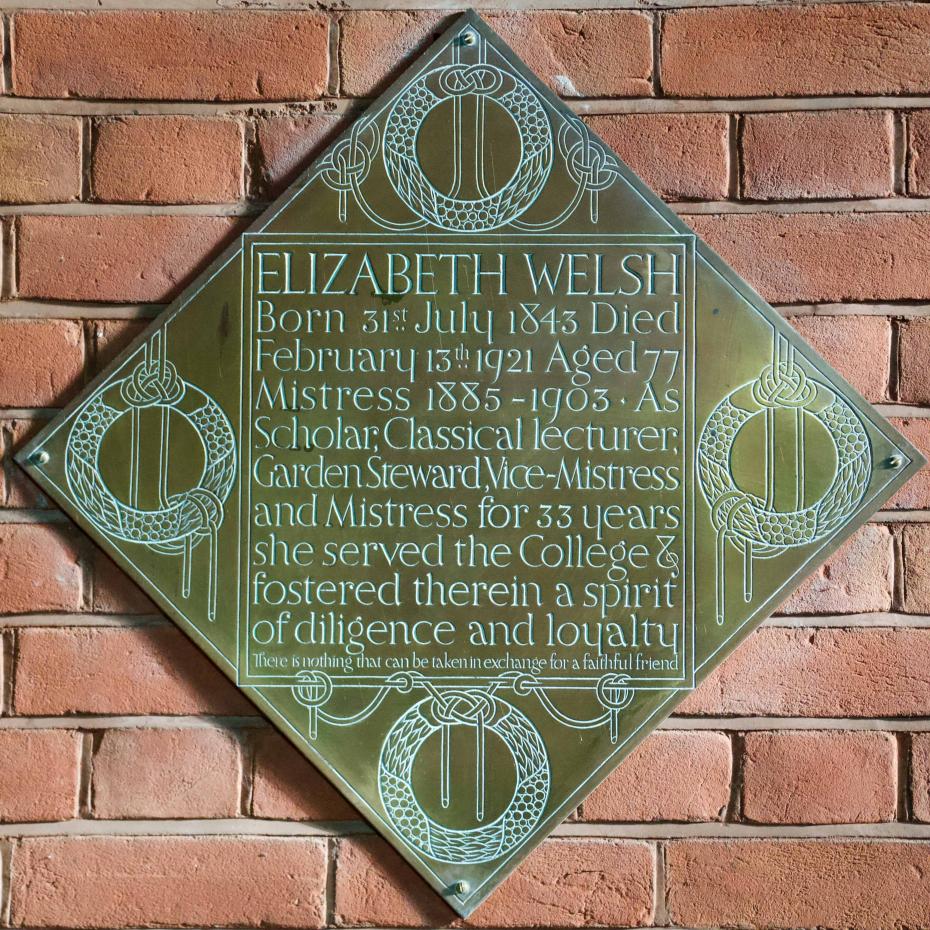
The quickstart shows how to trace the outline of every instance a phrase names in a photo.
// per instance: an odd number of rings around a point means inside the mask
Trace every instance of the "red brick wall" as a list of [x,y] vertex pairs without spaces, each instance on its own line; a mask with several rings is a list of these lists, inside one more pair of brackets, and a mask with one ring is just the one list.
[[[74,0],[23,0],[23,5],[73,8],[3,12],[0,128],[0,659],[0,925],[16,927],[436,926],[451,920],[439,899],[359,824],[356,816],[117,571],[17,471],[8,453],[90,377],[355,109],[355,98],[373,94],[449,17],[445,12],[297,11],[285,0],[257,3],[268,10],[213,12],[211,0],[173,2],[185,10],[130,10],[136,0],[102,0],[96,12],[73,12]],[[473,917],[484,926],[930,927],[930,475],[912,482],[683,705]],[[772,6],[661,0],[654,10],[488,12],[496,28],[619,152],[920,447],[930,450],[930,5],[890,2]]]

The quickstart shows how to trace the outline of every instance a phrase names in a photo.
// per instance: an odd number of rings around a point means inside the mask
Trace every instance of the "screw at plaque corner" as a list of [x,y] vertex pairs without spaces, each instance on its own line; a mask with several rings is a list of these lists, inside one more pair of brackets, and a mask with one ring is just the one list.
[[902,455],[894,454],[889,457],[887,461],[888,467],[894,469],[898,469],[903,465],[904,461]]
[[48,452],[44,450],[38,450],[32,453],[29,457],[29,462],[34,465],[43,466],[49,462],[50,456]]
[[476,44],[477,38],[474,32],[467,32],[462,35],[462,44],[465,46],[472,46]]
[[452,893],[459,896],[467,894],[470,887],[467,881],[461,880],[452,884]]

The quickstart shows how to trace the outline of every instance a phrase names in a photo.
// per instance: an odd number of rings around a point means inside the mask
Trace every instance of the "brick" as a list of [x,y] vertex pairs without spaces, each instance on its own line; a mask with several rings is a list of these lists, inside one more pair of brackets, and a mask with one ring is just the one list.
[[785,614],[841,614],[886,611],[891,608],[894,582],[894,563],[893,540],[890,530],[884,525],[867,524],[860,529],[812,573],[780,607],[779,612]]
[[106,555],[101,550],[95,550],[93,561],[93,610],[98,613],[113,614],[160,614],[159,609],[127,574]]
[[891,717],[922,716],[930,714],[930,631],[921,629],[813,628],[804,629],[762,628],[746,639],[675,711],[683,714],[751,716],[862,717]]
[[582,819],[586,821],[716,821],[722,819],[729,802],[732,764],[730,741],[723,733],[670,731],[653,731],[594,791],[582,804]]
[[729,169],[728,117],[722,114],[671,114],[650,113],[588,116],[585,121],[630,167],[648,185],[662,197],[671,200],[725,199],[728,195]]
[[630,10],[586,10],[574,12],[554,11],[488,13],[487,18],[491,25],[525,62],[531,70],[561,96],[567,98],[649,96],[653,95],[652,74],[653,67],[652,38],[653,23],[651,15]]
[[673,11],[665,17],[662,37],[661,82],[665,94],[688,97],[755,97],[796,95],[889,94],[925,92],[929,81],[927,62],[930,57],[930,9],[911,3],[853,3],[809,6],[756,7],[746,6]]
[[82,572],[77,551],[72,541],[63,534],[60,528],[41,524],[7,523],[0,525],[0,614],[17,614],[56,611],[77,611],[81,609],[83,594]]
[[67,320],[38,320],[0,319],[0,406],[17,407],[45,407],[62,405],[82,383],[84,370],[84,341],[81,323]]
[[324,841],[310,838],[226,837],[31,837],[19,841],[12,858],[11,923],[16,926],[121,928],[128,926],[263,926],[317,928],[323,926],[326,864]]
[[92,363],[92,370],[94,374],[98,373],[108,366],[124,349],[150,325],[151,321],[146,319],[134,319],[124,320],[117,319],[95,321],[91,324],[91,328],[94,350],[94,355]]
[[[613,10],[568,12],[544,11],[484,14],[490,24],[540,78],[559,94],[566,97],[612,96],[648,96],[652,94],[652,17],[639,12]],[[383,90],[422,49],[450,23],[447,15],[431,11],[351,11],[342,17],[342,93],[351,96],[367,96]],[[384,71],[384,62],[397,63],[388,71]]]
[[381,91],[395,78],[444,30],[451,20],[448,14],[438,11],[348,11],[340,19],[340,50],[341,54],[340,91],[347,96],[369,96]]
[[741,141],[742,155],[742,197],[755,200],[786,200],[816,198],[884,197],[893,194],[893,116],[888,111],[839,110],[823,112],[812,111],[748,114],[744,117]]
[[243,163],[243,129],[237,121],[225,119],[207,119],[185,116],[137,116],[105,119],[97,123],[92,168],[93,193],[97,200],[117,202],[168,203],[222,203],[236,201],[242,197]]
[[3,460],[0,464],[0,501],[5,507],[14,508],[45,509],[54,506],[39,487],[13,459],[13,455],[48,421],[37,420],[13,419],[0,422],[0,439]]
[[930,319],[918,318],[900,322],[898,329],[898,400],[905,403],[918,404],[930,404],[930,366],[926,363],[930,355]]
[[923,822],[930,822],[930,733],[914,733],[911,738],[910,791],[913,819]]
[[202,652],[177,629],[168,625],[136,628],[44,628],[24,629],[19,632],[13,711],[18,715],[107,714],[251,714],[255,710]]
[[256,136],[261,162],[258,194],[271,197],[279,195],[297,176],[347,124],[349,118],[345,116],[336,116],[316,110],[309,113],[294,115],[270,115],[256,120]]
[[329,783],[318,770],[279,734],[272,730],[261,730],[254,733],[254,766],[252,774],[252,816],[263,818],[305,821],[325,821],[358,820],[361,815]]
[[919,110],[908,113],[907,120],[908,143],[907,162],[908,194],[918,196],[927,196],[930,192],[930,112]]
[[329,65],[329,25],[327,15],[316,12],[122,10],[85,12],[53,11],[25,11],[13,15],[12,49],[14,93],[20,96],[187,100],[313,100],[325,92]]
[[672,923],[688,927],[733,926],[811,928],[855,928],[859,930],[886,930],[891,926],[921,928],[930,927],[930,872],[927,868],[930,844],[887,841],[747,840],[715,841],[671,841],[666,852],[668,908]]
[[746,820],[763,823],[816,824],[881,822],[894,820],[896,813],[896,745],[893,736],[887,733],[863,731],[788,731],[782,732],[750,732],[745,734],[743,764],[743,815]]
[[1,729],[0,734],[0,759],[4,760],[0,768],[0,822],[44,822],[70,819],[77,816],[78,810],[82,737],[77,731],[59,730],[27,730]]
[[779,303],[923,299],[930,296],[930,214],[904,213],[763,213],[683,216],[690,225],[769,301]]
[[27,298],[105,301],[166,301],[231,238],[233,231],[244,224],[230,217],[183,215],[119,215],[53,216],[27,215],[19,218],[20,230],[18,241],[19,296]]
[[810,315],[792,317],[789,321],[799,333],[833,367],[872,403],[886,402],[889,398],[889,386],[891,350],[891,323],[886,317],[845,315],[833,316]]
[[0,203],[47,203],[79,200],[81,187],[81,136],[80,121],[74,117],[10,115],[0,115],[0,163],[5,166],[0,175]]
[[198,727],[177,729],[132,728],[104,731],[93,761],[93,812],[96,817],[107,819],[138,818],[142,819],[236,817],[239,807],[241,761],[238,743],[233,735],[220,729]]
[[904,567],[904,610],[910,613],[930,614],[930,556],[930,524],[919,523],[904,526],[902,537],[902,544]]
[[[488,927],[516,927],[645,926],[652,920],[654,859],[653,848],[642,842],[549,840],[538,847],[469,920],[470,925]],[[369,837],[340,841],[337,848],[334,911],[336,925],[349,926],[434,927],[449,924],[454,918],[452,911],[425,886],[415,882],[407,864],[379,838]]]
[[[907,483],[897,491],[886,505],[886,509],[930,509],[930,468],[925,467],[909,479]],[[890,421],[924,456],[930,459],[930,417],[891,417]]]

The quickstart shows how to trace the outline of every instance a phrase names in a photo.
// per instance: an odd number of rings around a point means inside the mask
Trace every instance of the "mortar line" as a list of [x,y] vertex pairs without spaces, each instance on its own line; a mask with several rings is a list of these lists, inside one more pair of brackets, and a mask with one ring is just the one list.
[[[146,319],[153,318],[166,308],[165,304],[102,303],[20,298],[11,298],[0,302],[0,318],[45,319],[87,319],[98,320],[121,319]],[[785,317],[816,315],[821,316],[871,316],[905,318],[930,315],[930,302],[910,301],[895,302],[868,302],[773,304],[774,308]]]
[[899,732],[894,734],[896,753],[896,820],[900,822],[909,822],[912,817],[912,801],[910,788],[911,750],[912,741],[910,733]]
[[728,116],[728,198],[734,201],[741,200],[743,195],[743,167],[742,148],[743,116],[735,113]]
[[138,614],[98,613],[88,612],[86,613],[49,613],[0,615],[0,628],[73,628],[127,629],[174,626],[164,614]]
[[745,749],[743,734],[739,729],[728,732],[731,755],[731,777],[730,794],[723,820],[729,823],[743,823],[743,768]]
[[903,548],[903,532],[899,532],[896,527],[892,532],[892,566],[893,570],[892,583],[892,607],[897,611],[904,611],[904,580],[906,575]]
[[78,799],[79,818],[84,819],[89,819],[93,817],[93,769],[94,757],[102,735],[101,731],[89,730],[78,730],[81,737],[81,750],[79,774]]
[[2,667],[3,678],[0,690],[0,727],[2,727],[5,720],[10,718],[14,711],[13,698],[13,689],[16,630],[0,630],[0,663]]
[[243,201],[220,204],[131,204],[103,202],[98,201],[26,204],[8,204],[0,206],[0,216],[67,216],[71,217],[162,216],[190,216],[227,217],[250,216],[261,212],[268,203]]
[[341,16],[335,12],[329,19],[328,69],[327,96],[338,98],[341,92]]
[[238,727],[225,727],[232,732],[237,743],[240,761],[239,798],[239,814],[243,817],[250,817],[252,813],[253,791],[255,767],[255,748],[250,728]]
[[892,320],[890,331],[890,338],[889,359],[887,375],[887,395],[893,402],[897,402],[900,395],[900,321]]
[[17,242],[17,222],[15,217],[4,219],[0,216],[0,236],[2,240],[3,266],[0,270],[0,296],[4,299],[16,297],[17,289],[17,260],[16,256]]
[[[874,717],[806,717],[763,715],[755,717],[718,715],[684,716],[673,715],[658,724],[658,729],[672,731],[704,731],[725,733],[753,731],[774,731],[797,730],[830,731],[837,730],[919,733],[930,732],[930,716]],[[44,715],[3,716],[0,720],[0,729],[78,729],[83,730],[104,729],[223,729],[227,730],[252,729],[269,730],[273,725],[263,716],[186,715],[124,714],[75,714],[62,716]]]
[[[62,115],[127,116],[149,114],[209,116],[228,116],[243,112],[258,115],[301,113],[318,110],[332,116],[364,109],[374,98],[326,97],[280,101],[252,100],[211,101],[84,98],[53,98],[18,96],[0,97],[0,113],[9,113]],[[667,96],[562,98],[562,102],[577,115],[641,113],[735,113],[878,109],[886,110],[905,107],[909,110],[930,109],[930,95],[862,95],[731,98],[694,97],[684,98]],[[558,4],[556,9],[565,9],[564,4]],[[641,4],[636,9],[648,12]]]
[[[4,457],[0,463],[0,473],[3,477],[3,492],[0,506],[6,507],[10,499],[14,477],[15,464],[12,457],[13,441],[13,433],[12,424],[8,422],[0,422],[0,453]],[[0,700],[0,708],[2,708],[2,700]]]
[[[666,206],[683,216],[701,215],[770,214],[782,215],[817,214],[867,214],[922,213],[930,212],[930,197],[890,197],[886,198],[840,199],[816,199],[785,201],[744,201],[722,200],[690,201],[668,201]],[[241,201],[222,204],[133,204],[93,202],[77,202],[1,205],[0,216],[67,216],[71,217],[166,216],[247,217],[256,215],[270,205],[263,200]]]
[[76,714],[68,716],[6,716],[0,719],[0,729],[33,730],[55,729],[84,731],[88,732],[112,729],[163,729],[167,730],[220,729],[232,732],[256,729],[268,729],[272,726],[265,717],[192,715],[175,717],[152,715],[86,715]]
[[[87,611],[76,613],[45,613],[0,615],[0,628],[78,628],[125,629],[174,626],[163,613],[142,614],[98,612]],[[760,626],[771,629],[837,628],[842,629],[896,629],[901,628],[930,629],[930,615],[890,611],[884,612],[845,614],[808,614],[786,615],[777,614],[765,620]]]
[[[736,6],[765,9],[788,5],[784,3],[768,3],[763,0],[605,0],[597,5],[598,10],[666,11],[727,8]],[[445,0],[415,0],[411,3],[400,0],[343,0],[338,4],[323,1],[310,8],[326,11],[334,9],[340,12],[431,11],[455,13],[461,6]],[[177,11],[231,9],[253,9],[261,11],[292,11],[309,9],[304,0],[248,0],[241,2],[230,0],[159,0],[158,9]],[[151,0],[26,0],[0,3],[0,9],[90,11],[151,9]],[[592,9],[590,0],[479,0],[471,5],[482,11],[584,10]],[[889,4],[897,0],[848,0],[852,3]],[[807,0],[809,5],[832,3],[836,0]]]
[[0,840],[0,924],[7,927],[11,925],[13,861],[15,842]]
[[242,195],[249,202],[259,202],[262,192],[262,173],[261,154],[257,139],[258,133],[256,120],[252,118],[246,118],[241,122],[243,135],[242,148]]
[[16,713],[16,682],[18,671],[18,662],[19,632],[12,629],[5,638],[5,648],[9,650],[5,657],[4,674],[4,688],[5,706],[10,717],[0,717],[0,727],[9,719],[14,719],[12,715]]
[[[930,823],[902,823],[896,822],[837,824],[729,824],[713,821],[709,822],[563,823],[555,828],[551,836],[557,839],[613,840],[622,839],[649,841],[684,839],[812,839],[822,841],[849,839],[869,839],[927,843],[930,838]],[[73,820],[50,822],[0,824],[0,838],[51,836],[70,837],[110,836],[121,837],[194,836],[240,837],[245,836],[342,838],[360,835],[373,835],[375,831],[367,822],[359,820],[307,822],[243,818],[195,819],[184,820]]]
[[905,115],[903,111],[895,111],[892,116],[892,188],[895,193],[902,196],[908,196],[907,172],[906,165],[908,149]]
[[[12,18],[7,12],[0,16],[0,29],[3,49],[2,58],[2,74],[0,74],[0,83],[5,94],[13,94],[12,69]],[[0,10],[4,9],[0,5]]]
[[664,96],[662,85],[662,40],[664,28],[664,11],[655,9],[652,14],[651,30],[652,48],[652,70],[651,81],[654,98],[660,99]]
[[0,318],[45,319],[143,319],[152,318],[164,309],[166,305],[160,304],[107,304],[60,301],[48,301],[29,299],[12,299],[0,302]]
[[[57,509],[28,508],[0,508],[0,523],[54,523],[69,522],[65,514]],[[880,510],[871,515],[867,522],[874,524],[905,523],[920,523],[930,521],[930,509]],[[28,418],[22,408],[0,408],[0,419]],[[882,409],[888,405],[874,404],[874,408],[886,416],[916,416],[906,407],[904,411],[896,410],[889,414]],[[43,419],[50,419],[58,411],[51,411]],[[44,412],[49,408],[41,408]]]
[[80,121],[81,176],[80,180],[79,201],[90,202],[94,200],[92,176],[92,164],[95,133],[93,117],[83,116]]
[[655,846],[654,897],[654,913],[652,924],[657,927],[670,927],[671,923],[667,903],[667,888],[665,858],[666,848],[664,842],[658,841]]
[[324,899],[324,905],[325,925],[329,927],[336,927],[336,875],[338,851],[338,840],[331,838],[326,840],[326,858],[327,864],[326,879],[323,891]]
[[789,317],[805,315],[832,316],[851,315],[886,316],[899,318],[930,315],[930,304],[923,302],[877,302],[873,303],[863,302],[830,303],[830,302],[818,303],[776,304],[772,306],[784,316]]

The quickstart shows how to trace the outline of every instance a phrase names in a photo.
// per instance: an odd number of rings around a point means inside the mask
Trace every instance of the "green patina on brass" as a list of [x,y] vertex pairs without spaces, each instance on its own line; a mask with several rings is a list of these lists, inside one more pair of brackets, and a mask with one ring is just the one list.
[[921,465],[921,457],[525,68],[477,16],[464,15],[70,407],[45,429],[21,455],[30,473],[216,662],[460,914],[467,914],[819,563]]

